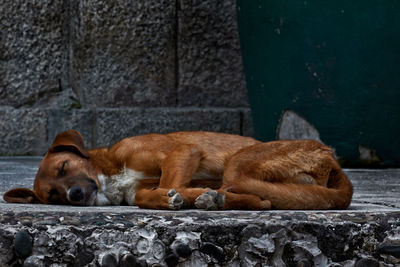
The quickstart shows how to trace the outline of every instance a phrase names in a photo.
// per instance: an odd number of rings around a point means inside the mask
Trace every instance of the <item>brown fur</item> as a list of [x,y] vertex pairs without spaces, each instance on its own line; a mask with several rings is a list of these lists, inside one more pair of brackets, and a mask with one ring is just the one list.
[[[58,135],[42,162],[35,179],[33,191],[19,188],[8,191],[4,196],[6,202],[60,204],[92,205],[93,192],[102,188],[98,178],[100,174],[107,176],[118,175],[124,167],[142,173],[146,178],[137,181],[136,188],[135,204],[143,208],[166,209],[188,207],[204,207],[204,198],[206,204],[215,204],[213,208],[230,209],[343,209],[349,206],[352,195],[352,186],[334,158],[330,149],[314,141],[280,141],[261,143],[251,138],[219,133],[201,132],[179,132],[167,134],[151,134],[123,139],[108,149],[104,148],[85,150],[82,136],[77,132],[72,130]],[[83,188],[84,199],[78,201],[72,200],[66,192],[76,186]],[[182,205],[171,204],[177,195],[183,200]],[[195,173],[200,175],[202,179],[194,179]]]
[[330,149],[315,141],[305,140],[301,141],[277,141],[257,144],[238,151],[227,163],[224,174],[223,189],[227,188],[238,194],[251,194],[270,201],[273,208],[280,209],[346,209],[349,205],[353,194],[351,184],[335,159]]

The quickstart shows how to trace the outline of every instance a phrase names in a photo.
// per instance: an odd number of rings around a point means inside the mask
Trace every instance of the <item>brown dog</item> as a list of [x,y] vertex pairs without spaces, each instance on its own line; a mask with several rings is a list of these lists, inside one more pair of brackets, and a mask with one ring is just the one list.
[[34,190],[19,188],[8,191],[3,197],[7,202],[85,205],[136,205],[142,208],[167,209],[191,208],[220,209],[328,209],[343,209],[349,206],[352,195],[352,186],[334,158],[330,149],[314,141],[280,141],[261,143],[251,138],[228,134],[204,132],[179,132],[167,134],[152,134],[127,138],[108,148],[85,150],[83,139],[79,132],[72,130],[58,135],[41,163],[34,182]]

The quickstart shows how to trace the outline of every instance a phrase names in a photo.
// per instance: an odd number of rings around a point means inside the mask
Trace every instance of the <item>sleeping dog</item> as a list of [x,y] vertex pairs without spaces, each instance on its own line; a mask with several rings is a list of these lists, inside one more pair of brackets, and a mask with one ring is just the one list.
[[151,134],[126,138],[108,148],[85,150],[83,137],[75,129],[58,134],[41,163],[35,179],[33,191],[26,188],[16,188],[5,193],[4,198],[7,202],[79,205],[136,205],[141,208],[162,209],[198,208],[207,209],[344,209],[349,206],[352,196],[352,185],[336,161],[330,148],[311,140],[260,142],[248,137],[220,133],[204,132],[178,132],[166,134]]

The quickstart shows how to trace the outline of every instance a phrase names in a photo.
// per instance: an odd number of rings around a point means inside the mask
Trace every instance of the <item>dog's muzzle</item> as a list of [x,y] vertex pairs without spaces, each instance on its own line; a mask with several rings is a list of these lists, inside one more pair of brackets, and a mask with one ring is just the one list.
[[67,191],[67,198],[70,203],[74,205],[78,205],[91,206],[93,205],[96,198],[98,188],[97,187],[96,183],[92,180],[89,179],[89,184],[85,186],[77,185],[72,185]]

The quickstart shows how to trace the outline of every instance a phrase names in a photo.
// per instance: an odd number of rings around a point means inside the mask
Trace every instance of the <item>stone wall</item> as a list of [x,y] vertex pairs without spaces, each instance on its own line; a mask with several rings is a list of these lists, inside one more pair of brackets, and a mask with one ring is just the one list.
[[46,0],[42,1],[0,0],[0,155],[40,155],[44,153],[56,134],[61,131],[74,128],[82,132],[89,147],[105,145],[127,136],[152,132],[167,132],[179,130],[209,130],[248,135],[253,135],[241,59],[237,28],[235,0],[206,1],[192,0],[160,1],[130,1]]

